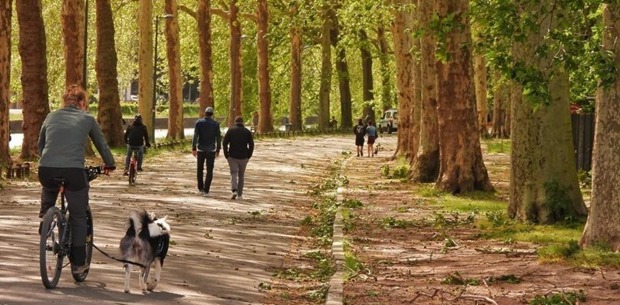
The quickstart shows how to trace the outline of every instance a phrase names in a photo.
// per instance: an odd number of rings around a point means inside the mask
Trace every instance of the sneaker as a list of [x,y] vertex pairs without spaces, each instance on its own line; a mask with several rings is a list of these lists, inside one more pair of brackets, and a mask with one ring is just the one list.
[[72,273],[75,274],[82,274],[89,270],[89,268],[88,264],[85,264],[81,266],[72,266]]
[[237,199],[238,195],[237,191],[235,189],[232,194],[232,195],[231,199],[233,200]]
[[206,192],[204,192],[201,194],[205,197],[210,197],[210,194]]
[[243,200],[243,197],[241,196],[239,196],[235,199],[238,200]]
[[128,170],[124,170],[124,171],[123,175],[126,176],[128,176]]

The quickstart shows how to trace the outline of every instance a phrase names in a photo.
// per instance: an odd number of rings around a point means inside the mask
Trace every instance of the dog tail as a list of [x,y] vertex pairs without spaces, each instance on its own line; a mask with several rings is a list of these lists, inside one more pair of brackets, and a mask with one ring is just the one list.
[[136,237],[137,233],[137,230],[136,225],[134,222],[133,216],[128,219],[128,227],[126,232],[126,236],[129,237]]

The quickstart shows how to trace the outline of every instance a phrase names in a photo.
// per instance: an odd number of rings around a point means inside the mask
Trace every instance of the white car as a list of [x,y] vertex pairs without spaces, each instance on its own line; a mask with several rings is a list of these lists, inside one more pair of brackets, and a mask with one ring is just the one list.
[[391,134],[392,132],[397,130],[398,128],[398,111],[395,109],[391,109],[384,111],[384,112],[381,117],[377,126],[379,130],[380,134],[386,131]]

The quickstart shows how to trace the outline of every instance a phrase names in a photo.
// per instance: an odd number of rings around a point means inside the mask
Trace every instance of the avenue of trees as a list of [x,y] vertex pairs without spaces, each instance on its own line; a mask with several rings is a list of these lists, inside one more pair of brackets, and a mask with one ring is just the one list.
[[[455,194],[493,190],[483,159],[480,138],[487,135],[512,138],[509,216],[519,220],[546,224],[588,218],[581,246],[607,245],[620,252],[620,196],[616,189],[620,158],[615,157],[620,137],[619,121],[620,82],[617,69],[620,59],[617,41],[620,31],[620,4],[616,1],[543,0],[539,1],[463,0],[220,0],[127,0],[121,1],[99,0],[0,0],[0,165],[12,163],[8,148],[8,108],[17,102],[23,109],[23,140],[20,159],[35,159],[38,131],[45,116],[58,105],[64,87],[75,82],[88,89],[98,110],[97,117],[111,146],[122,146],[121,93],[133,79],[139,82],[138,108],[148,126],[152,125],[154,96],[164,93],[168,97],[168,139],[183,139],[183,86],[188,83],[198,87],[200,111],[210,106],[229,123],[237,114],[249,119],[254,111],[259,112],[258,132],[271,132],[285,116],[295,131],[303,128],[305,116],[318,116],[318,128],[328,128],[331,115],[339,118],[339,127],[348,130],[358,118],[369,116],[373,120],[383,109],[399,108],[398,155],[409,160],[412,182],[434,182],[437,189]],[[579,187],[571,137],[570,104],[578,103],[596,110],[596,124],[591,208],[587,210]],[[161,46],[156,55],[154,45],[159,41]]]

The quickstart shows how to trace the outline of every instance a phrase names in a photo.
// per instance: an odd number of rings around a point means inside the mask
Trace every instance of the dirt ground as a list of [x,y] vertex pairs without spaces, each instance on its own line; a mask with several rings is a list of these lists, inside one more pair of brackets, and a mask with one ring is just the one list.
[[[431,226],[423,224],[436,211],[409,185],[386,179],[380,175],[382,164],[390,164],[396,141],[396,134],[379,139],[382,149],[376,158],[358,158],[345,152],[354,152],[353,137],[331,135],[296,139],[262,139],[257,142],[255,155],[248,166],[244,201],[230,201],[228,166],[222,156],[217,159],[211,198],[198,196],[195,187],[195,160],[189,152],[166,152],[146,161],[137,186],[129,186],[120,171],[94,181],[91,186],[91,206],[95,216],[95,245],[116,256],[118,244],[124,232],[124,220],[132,209],[145,208],[161,216],[168,215],[171,225],[172,245],[164,266],[161,282],[154,292],[144,294],[138,290],[137,273],[132,275],[132,293],[124,294],[122,265],[95,251],[90,274],[84,283],[74,283],[66,268],[56,289],[46,290],[41,283],[38,267],[38,210],[39,186],[36,179],[2,181],[0,193],[0,304],[84,304],[96,301],[101,304],[321,304],[312,295],[323,286],[315,280],[275,276],[279,271],[312,268],[304,254],[314,250],[315,245],[300,224],[311,213],[314,199],[307,191],[329,175],[334,162],[345,160],[341,171],[350,180],[344,197],[361,200],[363,207],[355,210],[354,224],[344,232],[350,248],[364,268],[346,280],[344,286],[344,304],[485,304],[483,296],[500,304],[525,304],[535,295],[558,291],[574,291],[582,289],[587,295],[586,304],[619,304],[620,269],[577,269],[555,264],[539,264],[532,252],[536,247],[526,244],[511,244],[510,248],[518,250],[508,254],[483,253],[475,250],[507,248],[502,242],[474,239],[476,231],[472,226],[449,232],[459,246],[445,250],[443,237]],[[506,186],[507,155],[485,156],[493,182],[499,190]],[[407,228],[385,228],[383,221],[390,217],[405,218],[420,224]],[[458,279],[480,279],[481,285],[450,285],[441,283],[449,274]],[[512,274],[521,281],[513,284],[497,279]]]

